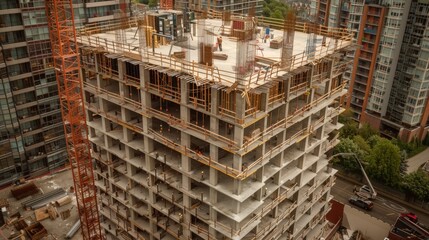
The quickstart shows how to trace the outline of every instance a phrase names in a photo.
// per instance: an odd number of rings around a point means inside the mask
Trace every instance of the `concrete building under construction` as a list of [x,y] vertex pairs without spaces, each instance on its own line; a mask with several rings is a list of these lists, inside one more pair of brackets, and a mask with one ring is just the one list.
[[352,47],[352,34],[346,30],[296,22],[293,14],[289,14],[285,21],[227,14],[185,12],[172,10],[146,11],[136,18],[112,21],[78,29],[85,103],[93,156],[96,160],[95,173],[103,233],[110,239],[317,239],[325,236],[327,227],[325,216],[329,209],[330,191],[335,179],[335,171],[329,167],[329,150],[338,143],[338,114],[342,112],[341,99],[347,92],[341,74],[349,64],[345,57]]

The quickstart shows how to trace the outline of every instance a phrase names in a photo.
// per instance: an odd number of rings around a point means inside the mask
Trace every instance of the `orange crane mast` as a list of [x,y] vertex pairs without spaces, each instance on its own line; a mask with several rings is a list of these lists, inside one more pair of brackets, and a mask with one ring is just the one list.
[[45,0],[46,11],[53,57],[53,63],[55,70],[59,93],[60,105],[63,118],[67,149],[73,177],[78,209],[81,225],[81,230],[84,240],[95,240],[102,239],[97,203],[96,190],[94,180],[93,166],[88,137],[88,132],[83,102],[82,86],[80,74],[80,60],[76,37],[72,0]]

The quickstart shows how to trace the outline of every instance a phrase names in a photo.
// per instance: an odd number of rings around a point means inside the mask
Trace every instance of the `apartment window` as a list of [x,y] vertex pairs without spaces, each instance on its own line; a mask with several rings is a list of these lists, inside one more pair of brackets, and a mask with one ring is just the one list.
[[35,99],[35,97],[34,92],[30,92],[26,93],[20,94],[13,96],[14,99],[14,102],[18,105],[19,105],[34,101]]
[[115,5],[112,5],[108,6],[96,7],[87,9],[87,17],[89,18],[100,17],[110,15],[112,15],[117,8],[117,6]]
[[57,123],[61,120],[61,115],[59,112],[58,114],[48,115],[50,116],[43,117],[41,121],[43,127],[44,126],[51,125]]
[[14,31],[12,32],[6,32],[0,33],[0,42],[4,44],[8,44],[20,42],[24,42],[25,40],[25,36],[24,31]]
[[0,9],[4,10],[7,9],[19,8],[19,4],[17,0],[7,0],[3,1],[0,1]]
[[24,8],[29,8],[40,7],[44,7],[45,5],[44,6],[44,1],[25,0],[20,0],[21,6]]
[[42,26],[40,27],[36,27],[28,29],[25,30],[26,37],[27,41],[38,40],[44,40],[49,39],[49,34],[48,27],[46,26]]
[[46,24],[47,22],[45,14],[45,10],[34,10],[30,12],[24,12],[23,11],[22,16],[24,23],[24,25],[33,25],[42,24]]
[[8,14],[4,15],[0,15],[0,27],[8,27],[22,25],[22,21],[21,16],[20,14]]
[[74,13],[75,19],[84,19],[85,17],[85,13],[84,8],[74,8]]
[[17,64],[8,66],[8,69],[10,76],[13,76],[22,74],[26,73],[31,72],[30,64],[28,63],[20,63],[22,64]]
[[407,105],[405,108],[405,111],[409,112],[407,113],[413,114],[414,108],[410,106]]
[[43,168],[47,167],[44,162],[43,160],[39,160],[41,161],[37,161],[30,164],[30,171],[33,172]]
[[26,47],[18,47],[20,48],[16,48],[8,49],[4,50],[4,57],[8,60],[14,60],[28,57],[27,51]]
[[11,148],[16,150],[14,151],[17,152],[15,151],[22,152],[24,151],[24,150],[22,141],[11,141],[10,144],[11,144]]
[[57,86],[51,86],[47,88],[37,89],[36,91],[37,99],[41,99],[50,97],[58,95],[58,90]]
[[40,74],[34,75],[34,84],[37,85],[41,85],[52,82],[56,81],[56,79],[55,72],[52,70],[44,70],[46,71]]

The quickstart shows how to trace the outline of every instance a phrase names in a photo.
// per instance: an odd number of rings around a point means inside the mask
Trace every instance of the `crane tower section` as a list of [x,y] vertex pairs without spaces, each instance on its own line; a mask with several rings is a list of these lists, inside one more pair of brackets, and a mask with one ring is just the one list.
[[93,172],[92,160],[88,138],[86,121],[83,103],[83,99],[80,74],[80,62],[76,40],[76,36],[72,0],[45,0],[46,12],[48,23],[55,69],[60,99],[60,105],[63,118],[66,137],[67,148],[75,187],[78,211],[81,223],[82,234],[84,240],[95,240],[102,239],[97,204],[96,191]]

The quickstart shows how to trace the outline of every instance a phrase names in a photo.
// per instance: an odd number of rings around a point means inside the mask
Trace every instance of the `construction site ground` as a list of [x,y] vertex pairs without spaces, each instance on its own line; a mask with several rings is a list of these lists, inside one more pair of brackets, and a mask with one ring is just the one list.
[[[78,215],[76,203],[76,199],[74,193],[70,193],[70,188],[73,184],[72,174],[70,170],[65,170],[54,174],[45,176],[32,180],[40,190],[41,194],[49,192],[59,188],[63,188],[71,198],[73,202],[57,208],[58,213],[70,209],[70,216],[63,220],[60,216],[53,220],[49,218],[45,219],[40,222],[48,232],[48,236],[42,239],[66,239],[66,235],[78,219]],[[10,190],[14,186],[10,186],[0,191],[0,198],[8,200],[9,204],[5,218],[6,223],[1,229],[0,236],[1,234],[1,239],[8,239],[8,237],[16,231],[13,225],[7,225],[8,217],[19,211],[29,226],[31,221],[35,221],[35,215],[34,210],[23,209],[22,203],[32,198],[37,195],[30,196],[20,200],[16,200],[12,195]],[[80,230],[71,239],[76,240],[81,239]]]

